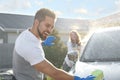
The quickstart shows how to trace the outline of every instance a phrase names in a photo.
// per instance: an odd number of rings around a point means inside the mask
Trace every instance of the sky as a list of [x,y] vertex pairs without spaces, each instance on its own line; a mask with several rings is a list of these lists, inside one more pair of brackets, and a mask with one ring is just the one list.
[[120,12],[120,0],[0,0],[0,13],[6,13],[15,14],[30,15],[34,16],[37,10],[39,10],[41,8],[48,8],[54,11],[56,14],[58,18],[64,18],[81,19],[97,19],[107,16]]

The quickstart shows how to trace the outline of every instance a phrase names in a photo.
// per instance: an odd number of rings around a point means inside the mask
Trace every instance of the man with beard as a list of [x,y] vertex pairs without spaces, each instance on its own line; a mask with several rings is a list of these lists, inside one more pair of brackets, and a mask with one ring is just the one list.
[[[44,8],[38,10],[36,14],[35,15],[34,22],[32,27],[22,32],[17,39],[15,43],[15,45],[13,55],[13,71],[14,75],[17,80],[43,80],[43,73],[50,76],[51,77],[56,80],[93,80],[94,77],[93,76],[89,76],[85,78],[81,78],[76,76],[73,76],[62,70],[57,68],[45,58],[45,55],[41,44],[43,39],[45,42],[47,37],[53,30],[55,21],[55,16],[54,12],[48,9]],[[47,41],[48,41],[49,39]]]

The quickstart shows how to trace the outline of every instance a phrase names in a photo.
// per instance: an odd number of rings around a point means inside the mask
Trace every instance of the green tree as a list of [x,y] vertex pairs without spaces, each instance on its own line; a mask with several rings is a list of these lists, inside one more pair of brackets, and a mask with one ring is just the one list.
[[56,30],[55,29],[51,35],[55,36],[56,38],[57,39],[53,42],[56,43],[52,46],[45,46],[43,47],[45,52],[46,58],[57,67],[60,68],[62,65],[67,52],[67,48],[65,44],[61,41],[59,35],[58,36],[58,31]]

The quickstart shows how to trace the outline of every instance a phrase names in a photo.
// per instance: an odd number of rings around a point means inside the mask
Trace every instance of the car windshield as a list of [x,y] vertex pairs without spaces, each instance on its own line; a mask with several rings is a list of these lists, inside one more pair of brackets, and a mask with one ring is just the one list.
[[86,45],[82,54],[83,54],[80,59],[82,61],[120,61],[120,30],[116,30],[118,31],[112,31],[102,32],[102,33],[100,32],[94,33]]

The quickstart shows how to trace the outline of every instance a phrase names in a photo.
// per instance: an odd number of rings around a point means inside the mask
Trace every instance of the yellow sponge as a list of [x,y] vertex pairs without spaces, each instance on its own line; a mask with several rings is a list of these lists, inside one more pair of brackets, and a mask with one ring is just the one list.
[[97,70],[99,69],[95,70],[91,73],[94,77],[95,76],[94,80],[103,80],[104,76],[103,71],[101,70]]

